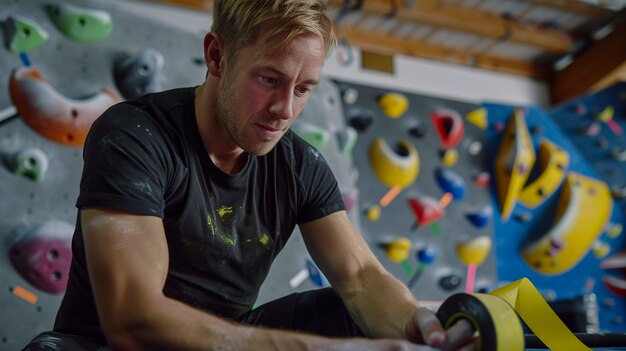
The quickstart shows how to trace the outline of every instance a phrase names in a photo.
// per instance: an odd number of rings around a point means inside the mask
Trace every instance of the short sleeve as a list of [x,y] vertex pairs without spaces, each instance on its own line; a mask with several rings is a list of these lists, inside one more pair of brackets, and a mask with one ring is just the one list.
[[166,169],[162,150],[166,145],[153,119],[144,110],[127,103],[122,103],[112,107],[94,122],[86,140],[83,153],[84,165],[77,207],[101,207],[112,208],[137,214],[163,217],[164,207],[163,195],[166,176]]
[[303,199],[298,210],[298,224],[302,224],[345,209],[345,207],[339,187],[335,176],[321,153],[316,149],[301,139],[294,133],[294,150],[296,154],[298,176],[301,182]]

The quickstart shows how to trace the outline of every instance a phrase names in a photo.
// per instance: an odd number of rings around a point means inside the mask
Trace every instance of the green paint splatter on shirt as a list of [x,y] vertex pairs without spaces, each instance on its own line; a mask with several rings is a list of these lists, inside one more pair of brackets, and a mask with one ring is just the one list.
[[224,234],[220,234],[219,236],[226,244],[230,245],[234,245],[235,243],[231,234],[229,233],[222,233]]
[[218,211],[219,216],[222,218],[227,214],[232,214],[233,212],[233,207],[231,206],[222,206]]
[[207,223],[210,229],[213,236],[215,236],[217,231],[215,225],[213,218],[209,215],[207,215]]
[[263,233],[260,239],[258,240],[262,243],[260,244],[267,245],[269,243],[269,239],[270,239],[268,235],[269,234]]

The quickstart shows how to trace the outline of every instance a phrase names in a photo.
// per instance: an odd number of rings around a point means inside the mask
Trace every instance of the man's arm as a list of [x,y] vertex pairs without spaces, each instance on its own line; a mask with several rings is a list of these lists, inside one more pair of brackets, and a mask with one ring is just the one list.
[[420,306],[406,286],[388,273],[374,255],[364,240],[351,223],[345,211],[340,211],[300,226],[305,243],[312,257],[343,300],[355,321],[369,337],[380,338],[398,338],[407,339],[417,342],[424,342],[430,345],[453,349],[470,341],[472,332],[466,320],[456,325],[452,331],[448,332],[446,342],[446,334],[433,313]]
[[101,322],[109,345],[116,350],[132,351],[137,350],[201,350],[214,349],[247,350],[391,350],[398,346],[398,341],[391,340],[372,342],[352,339],[348,340],[328,339],[310,335],[245,326],[227,321],[167,297],[162,293],[167,274],[169,259],[166,239],[161,219],[156,217],[135,215],[111,210],[97,209],[82,209],[81,216],[88,268]]

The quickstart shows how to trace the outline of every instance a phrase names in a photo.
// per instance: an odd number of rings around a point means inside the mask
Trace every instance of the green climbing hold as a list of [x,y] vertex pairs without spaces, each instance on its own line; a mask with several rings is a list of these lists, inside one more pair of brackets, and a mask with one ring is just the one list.
[[322,128],[312,124],[306,122],[298,121],[292,125],[292,129],[295,133],[314,147],[319,150],[325,147],[328,142],[330,138],[330,133],[326,130]]
[[48,40],[48,33],[36,23],[23,17],[19,17],[9,16],[3,23],[4,27],[6,46],[9,51],[14,53],[25,52],[35,49]]
[[358,134],[356,130],[352,127],[348,126],[343,130],[336,132],[336,136],[338,145],[339,153],[343,155],[351,153],[356,143],[358,138]]
[[48,159],[46,155],[42,150],[33,147],[29,147],[12,155],[8,161],[11,172],[16,175],[25,177],[37,182],[41,182],[46,174],[48,167]]
[[111,17],[109,13],[101,10],[91,9],[80,7],[73,5],[63,3],[48,6],[48,11],[52,21],[63,34],[66,37],[71,40],[83,43],[93,43],[101,41],[105,39],[111,34],[113,26]]

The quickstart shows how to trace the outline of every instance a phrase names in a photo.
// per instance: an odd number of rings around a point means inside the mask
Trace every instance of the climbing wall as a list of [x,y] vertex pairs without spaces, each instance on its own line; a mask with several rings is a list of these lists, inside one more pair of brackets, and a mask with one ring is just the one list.
[[593,271],[597,286],[598,302],[601,310],[600,319],[601,326],[606,330],[625,331],[626,326],[626,240],[621,232],[625,222],[624,218],[626,205],[626,83],[620,83],[603,90],[568,102],[550,111],[551,117],[591,166],[599,178],[606,183],[615,201],[613,218],[607,231],[599,239],[592,248],[597,257],[591,264],[600,270]]
[[488,189],[489,175],[486,171],[484,128],[486,121],[485,112],[476,105],[337,81],[340,90],[347,125],[357,132],[358,138],[353,153],[355,166],[358,171],[359,211],[362,232],[375,254],[391,273],[410,287],[415,296],[423,300],[441,300],[458,291],[490,289],[496,285],[494,257],[490,249],[492,240],[492,207]]
[[50,329],[65,287],[71,254],[69,245],[76,217],[75,203],[82,165],[82,142],[93,119],[112,103],[144,92],[197,83],[203,79],[201,35],[166,27],[160,22],[125,12],[118,2],[90,1],[21,1],[2,1],[0,13],[2,44],[0,51],[0,190],[2,197],[0,212],[0,350],[17,350],[38,333]]
[[603,282],[608,273],[602,267],[607,259],[624,248],[624,238],[621,233],[624,220],[621,204],[613,198],[610,187],[592,165],[597,159],[588,154],[588,146],[579,149],[570,137],[563,131],[575,129],[580,134],[582,117],[573,120],[575,111],[572,104],[556,111],[568,111],[568,121],[559,126],[548,112],[535,107],[520,107],[486,103],[489,118],[489,127],[487,131],[489,168],[493,173],[491,193],[496,211],[494,216],[495,248],[498,281],[505,283],[528,277],[547,300],[553,304],[570,328],[577,332],[609,332],[624,331],[624,300],[611,291],[611,287]]
[[[0,204],[0,342],[0,350],[17,350],[37,334],[51,328],[65,287],[71,254],[69,245],[76,217],[75,205],[82,166],[82,144],[90,124],[105,108],[116,102],[150,92],[202,83],[205,75],[202,47],[203,32],[191,31],[129,9],[123,1],[70,1],[2,0],[0,8],[1,34],[4,43],[0,53],[0,191],[3,200]],[[315,127],[310,140],[317,145],[335,173],[348,204],[352,202],[355,186],[349,143],[343,138],[344,124],[339,93],[330,81],[323,80],[300,117],[306,128]],[[316,267],[307,260],[306,250],[299,235],[294,235],[262,289],[258,301],[270,300],[293,290],[315,287]],[[285,276],[299,273],[297,284],[290,285]]]

